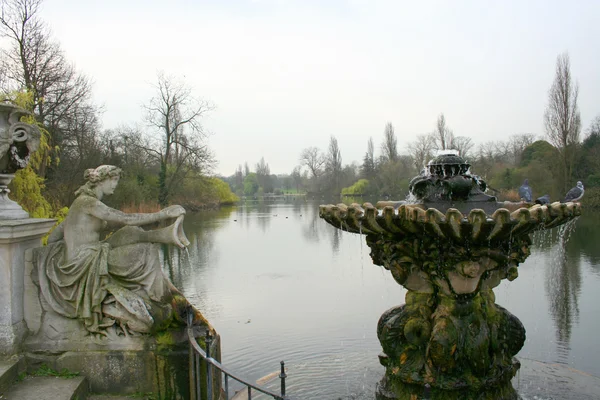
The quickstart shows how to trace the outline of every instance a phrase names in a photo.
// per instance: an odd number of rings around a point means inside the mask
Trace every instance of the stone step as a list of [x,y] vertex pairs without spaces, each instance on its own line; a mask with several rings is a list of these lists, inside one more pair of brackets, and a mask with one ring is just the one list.
[[21,366],[22,362],[21,359],[8,359],[4,360],[0,360],[0,399],[2,399],[2,396],[14,382],[18,379],[18,375],[20,370],[24,369],[24,365]]
[[3,400],[82,400],[86,399],[88,392],[88,387],[87,380],[83,377],[66,378],[56,377],[28,376],[11,387],[0,398]]

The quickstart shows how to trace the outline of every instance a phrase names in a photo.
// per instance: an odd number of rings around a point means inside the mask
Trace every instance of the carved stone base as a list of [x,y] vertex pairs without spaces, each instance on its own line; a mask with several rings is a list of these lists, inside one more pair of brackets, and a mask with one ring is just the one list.
[[[74,343],[66,341],[53,341],[45,344],[35,340],[28,340],[24,346],[29,371],[33,372],[43,364],[58,371],[65,369],[79,373],[88,379],[91,392],[107,394],[132,395],[142,393],[153,393],[158,399],[189,399],[189,363],[187,342],[180,342],[174,345],[160,345],[155,338],[144,336],[120,341],[121,342],[109,341],[103,346],[91,341]],[[220,359],[220,339],[217,335],[211,346],[211,352],[216,359]],[[220,386],[215,392],[219,392]]]
[[[390,378],[386,375],[377,385],[376,396],[376,400],[419,400],[423,399],[436,400],[517,400],[521,399],[509,381],[499,386],[488,387],[477,390],[470,388],[466,388],[454,390],[445,390],[434,388],[427,390],[423,386],[404,383]],[[519,362],[515,359],[516,367],[517,370]]]
[[[387,368],[385,376],[378,386],[377,399],[412,400],[423,398],[457,400],[479,399],[512,400],[518,397],[510,382],[521,365],[513,357],[524,344],[525,331],[519,320],[506,310],[494,303],[493,291],[487,289],[469,298],[456,299],[439,293],[424,293],[408,292],[405,305],[395,307],[385,312],[379,320],[377,333],[383,349],[379,362]],[[429,389],[429,397],[424,396]]]

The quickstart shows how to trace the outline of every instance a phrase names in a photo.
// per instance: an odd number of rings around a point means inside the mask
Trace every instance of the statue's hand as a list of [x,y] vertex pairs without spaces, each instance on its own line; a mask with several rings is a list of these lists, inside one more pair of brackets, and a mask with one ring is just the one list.
[[175,218],[176,218],[186,213],[185,209],[182,206],[178,205],[174,205],[166,208],[161,211],[165,216],[166,219]]

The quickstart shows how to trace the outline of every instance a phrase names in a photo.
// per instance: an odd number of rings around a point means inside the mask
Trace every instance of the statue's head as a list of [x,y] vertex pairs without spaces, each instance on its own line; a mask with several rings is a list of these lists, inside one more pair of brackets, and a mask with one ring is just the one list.
[[96,197],[95,189],[100,185],[101,185],[109,180],[114,180],[114,184],[110,184],[111,188],[103,194],[112,194],[122,171],[120,168],[110,165],[102,165],[94,169],[88,169],[84,172],[84,176],[86,183],[79,188],[74,194],[77,196],[84,194]]
[[84,177],[87,183],[92,188],[96,186],[100,183],[107,179],[115,177],[120,177],[122,170],[116,166],[110,165],[102,165],[94,169],[87,169],[84,173]]

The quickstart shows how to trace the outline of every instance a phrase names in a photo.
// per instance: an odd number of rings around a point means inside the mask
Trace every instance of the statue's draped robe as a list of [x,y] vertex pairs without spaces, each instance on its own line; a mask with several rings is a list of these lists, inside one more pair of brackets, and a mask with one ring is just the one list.
[[64,241],[59,241],[37,250],[36,261],[41,292],[49,306],[61,316],[82,319],[88,331],[97,332],[115,322],[103,314],[103,303],[115,302],[138,319],[151,324],[152,318],[149,313],[150,303],[164,301],[169,289],[158,259],[157,244],[142,243],[113,248],[106,241],[81,246],[72,260],[66,262],[66,247]]

